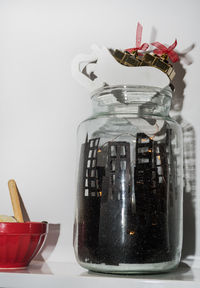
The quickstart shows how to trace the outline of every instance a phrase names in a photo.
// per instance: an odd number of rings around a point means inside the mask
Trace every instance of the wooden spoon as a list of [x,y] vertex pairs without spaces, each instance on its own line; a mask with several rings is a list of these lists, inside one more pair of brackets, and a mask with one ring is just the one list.
[[8,181],[8,186],[10,194],[12,204],[13,208],[14,216],[16,218],[17,222],[23,223],[24,221],[20,204],[19,196],[15,180],[12,180],[12,179]]

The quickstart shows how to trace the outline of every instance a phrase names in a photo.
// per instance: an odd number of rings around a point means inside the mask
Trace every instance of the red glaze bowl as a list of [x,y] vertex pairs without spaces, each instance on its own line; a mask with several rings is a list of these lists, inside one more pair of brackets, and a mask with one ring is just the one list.
[[48,226],[47,222],[30,222],[20,223],[0,222],[0,269],[15,268],[22,268],[28,266],[30,262],[36,255],[39,251],[43,245],[47,234],[47,230]]

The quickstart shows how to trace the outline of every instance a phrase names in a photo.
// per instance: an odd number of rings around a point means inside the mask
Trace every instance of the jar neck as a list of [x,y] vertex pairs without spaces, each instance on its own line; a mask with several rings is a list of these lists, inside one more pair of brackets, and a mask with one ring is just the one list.
[[113,114],[126,114],[147,115],[168,116],[170,111],[171,103],[172,92],[170,87],[168,86],[163,89],[157,87],[143,86],[107,86],[97,90],[93,93],[91,98],[93,106],[93,111],[94,115]]

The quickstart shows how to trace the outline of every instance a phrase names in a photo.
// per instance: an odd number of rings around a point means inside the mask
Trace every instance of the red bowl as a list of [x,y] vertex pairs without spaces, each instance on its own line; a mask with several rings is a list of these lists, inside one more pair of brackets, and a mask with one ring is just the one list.
[[47,233],[48,224],[45,222],[34,222],[16,223],[0,222],[0,269],[4,268],[22,268],[28,266],[30,262],[36,255],[39,251],[44,243],[45,238]]

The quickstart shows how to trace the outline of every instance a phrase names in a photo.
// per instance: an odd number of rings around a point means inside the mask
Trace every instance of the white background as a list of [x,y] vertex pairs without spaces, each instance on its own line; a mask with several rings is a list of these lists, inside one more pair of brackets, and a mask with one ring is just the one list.
[[[196,0],[185,1],[177,0],[160,1],[110,0],[73,0],[68,1],[54,0],[19,1],[15,0],[0,0],[0,214],[13,214],[7,186],[7,181],[11,178],[16,179],[20,192],[27,210],[32,221],[38,221],[45,220],[51,223],[55,224],[48,241],[48,249],[43,253],[43,257],[49,261],[68,261],[73,260],[72,235],[75,188],[76,130],[79,122],[91,114],[91,105],[89,95],[86,90],[77,84],[71,75],[71,61],[76,54],[90,52],[90,47],[92,43],[103,44],[108,47],[123,48],[133,47],[135,43],[135,32],[138,20],[143,24],[143,42],[154,40],[170,44],[177,38],[178,42],[177,50],[180,52],[195,43],[195,47],[189,54],[193,60],[193,64],[189,66],[185,65],[186,73],[184,80],[186,85],[184,93],[184,103],[182,115],[194,127],[196,135],[197,159],[197,187],[196,191],[197,215],[196,225],[197,229],[196,254],[200,256],[199,233],[199,182],[198,177],[199,165],[200,129],[199,120],[200,106],[199,83],[200,55],[199,47],[200,43],[199,22],[200,1]],[[154,30],[157,30],[156,39],[151,39]],[[57,243],[58,229],[60,224],[60,235]]]

